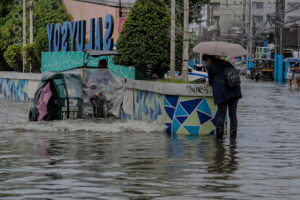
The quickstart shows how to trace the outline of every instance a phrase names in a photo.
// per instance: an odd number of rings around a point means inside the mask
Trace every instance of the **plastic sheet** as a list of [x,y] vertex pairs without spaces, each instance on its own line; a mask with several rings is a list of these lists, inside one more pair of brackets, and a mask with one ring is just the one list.
[[120,113],[121,106],[125,93],[125,79],[122,78],[108,69],[100,69],[92,70],[84,69],[83,74],[83,115],[88,116],[92,114],[97,118],[106,118],[112,117],[120,118]]

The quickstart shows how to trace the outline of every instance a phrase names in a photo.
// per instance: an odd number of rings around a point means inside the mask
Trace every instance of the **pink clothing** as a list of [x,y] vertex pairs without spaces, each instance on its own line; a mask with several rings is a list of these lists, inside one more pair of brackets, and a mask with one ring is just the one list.
[[39,116],[38,121],[42,121],[45,115],[46,116],[48,114],[47,109],[47,105],[52,95],[52,93],[50,87],[50,83],[48,83],[42,90],[40,96],[37,107],[39,114]]

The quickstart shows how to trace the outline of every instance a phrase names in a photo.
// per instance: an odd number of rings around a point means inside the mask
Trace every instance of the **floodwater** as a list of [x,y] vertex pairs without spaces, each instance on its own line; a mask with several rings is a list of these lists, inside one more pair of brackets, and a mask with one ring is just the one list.
[[201,199],[225,199],[236,200],[263,199],[279,199],[300,200],[300,91],[288,90],[286,86],[278,85],[268,82],[256,82],[243,80],[243,93],[244,97],[239,103],[239,129],[237,142],[232,141],[226,136],[223,142],[215,142],[214,136],[194,137],[176,137],[167,135],[161,125],[153,123],[130,121],[94,121],[90,122],[81,120],[37,123],[27,123],[27,114],[30,104],[24,103],[16,103],[0,100],[0,200],[15,199],[134,199],[161,200],[174,199],[178,200]]

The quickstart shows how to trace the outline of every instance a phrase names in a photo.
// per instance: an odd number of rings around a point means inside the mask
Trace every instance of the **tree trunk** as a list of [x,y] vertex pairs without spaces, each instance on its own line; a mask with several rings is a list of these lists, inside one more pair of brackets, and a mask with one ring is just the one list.
[[176,39],[175,31],[176,27],[176,21],[175,12],[176,0],[171,0],[171,38],[170,60],[170,76],[171,80],[174,80],[175,78],[175,53],[176,43],[175,45]]
[[[26,45],[26,0],[23,0],[23,49]],[[23,50],[23,73],[25,69],[26,60],[25,57],[25,53]]]
[[188,80],[188,62],[189,54],[188,56],[189,44],[189,0],[184,0],[184,32],[183,49],[183,57],[182,74],[182,80],[187,82]]
[[[33,43],[33,4],[32,0],[30,0],[30,44]],[[30,73],[32,70],[32,61],[30,64]]]

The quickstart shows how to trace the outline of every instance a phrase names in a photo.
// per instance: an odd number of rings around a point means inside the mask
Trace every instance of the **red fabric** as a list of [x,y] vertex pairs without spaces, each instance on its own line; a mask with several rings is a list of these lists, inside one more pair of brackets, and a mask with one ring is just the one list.
[[124,24],[127,18],[127,16],[125,17],[121,17],[119,21],[118,34],[120,34],[122,30]]
[[52,93],[50,89],[50,83],[48,83],[42,90],[40,96],[37,107],[39,114],[39,116],[38,121],[42,121],[44,116],[46,116],[48,114],[47,109],[47,105],[52,95]]

